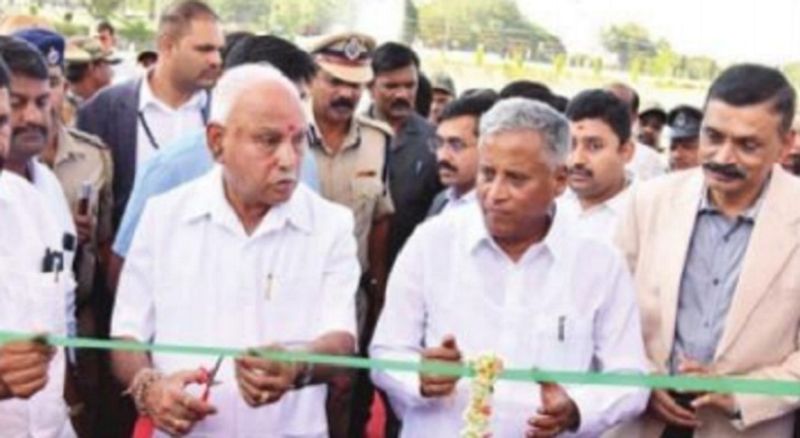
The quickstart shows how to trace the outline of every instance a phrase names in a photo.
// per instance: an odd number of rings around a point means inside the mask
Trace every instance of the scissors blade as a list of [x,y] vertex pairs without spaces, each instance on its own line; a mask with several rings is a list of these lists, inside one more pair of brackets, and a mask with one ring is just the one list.
[[215,378],[219,370],[224,359],[224,356],[219,356],[215,363],[214,367],[212,368],[208,374],[208,379],[209,385],[213,384],[215,382]]

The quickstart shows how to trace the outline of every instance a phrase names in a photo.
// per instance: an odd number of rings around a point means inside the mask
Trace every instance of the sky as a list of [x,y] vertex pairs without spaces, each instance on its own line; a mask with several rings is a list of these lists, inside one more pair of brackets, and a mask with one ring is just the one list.
[[606,26],[633,21],[646,27],[653,38],[665,37],[676,51],[692,55],[708,55],[723,62],[741,62],[748,61],[777,65],[800,60],[800,0],[540,0],[517,0],[520,10],[529,18],[559,36],[572,53],[598,53],[601,49],[598,33]]

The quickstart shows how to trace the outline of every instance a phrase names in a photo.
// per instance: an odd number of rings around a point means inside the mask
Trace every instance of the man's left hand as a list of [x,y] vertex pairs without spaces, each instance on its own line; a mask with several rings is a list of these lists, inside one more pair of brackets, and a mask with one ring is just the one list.
[[78,239],[78,243],[82,245],[87,243],[91,238],[93,231],[93,221],[91,215],[85,215],[75,214],[73,218],[75,223],[77,234]]
[[526,434],[526,438],[550,438],[569,430],[575,430],[579,425],[580,419],[578,409],[575,403],[561,386],[555,383],[546,383],[541,383],[541,399],[542,403],[536,415],[527,421],[530,428]]
[[[257,356],[244,356],[236,359],[236,377],[241,394],[247,403],[253,407],[274,403],[280,400],[284,394],[294,388],[294,384],[301,369],[298,363],[279,362]],[[281,351],[279,346],[270,346],[266,350]]]
[[[738,406],[734,395],[730,394],[712,393],[709,392],[700,394],[691,404],[694,409],[698,409],[702,407],[709,407],[717,409],[723,412],[726,416],[733,417],[738,413]],[[700,377],[720,377],[712,368],[695,361],[688,359],[682,359],[677,370],[684,375]]]

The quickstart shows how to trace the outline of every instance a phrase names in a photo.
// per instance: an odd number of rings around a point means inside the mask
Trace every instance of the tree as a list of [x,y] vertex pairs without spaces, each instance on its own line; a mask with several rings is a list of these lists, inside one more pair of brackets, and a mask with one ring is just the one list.
[[149,27],[147,23],[141,20],[134,20],[129,22],[124,22],[122,26],[119,30],[119,34],[126,40],[133,43],[137,46],[142,46],[152,42],[155,38],[155,31]]
[[272,0],[266,0],[261,2],[250,0],[216,0],[214,3],[215,10],[219,13],[224,23],[236,23],[242,25],[264,26],[268,23]]
[[603,30],[601,34],[601,43],[605,49],[617,55],[620,69],[628,69],[632,60],[636,59],[649,58],[656,55],[657,51],[656,45],[651,40],[648,31],[643,27],[635,23],[627,23],[620,25],[613,25]]
[[467,2],[460,0],[433,0],[419,7],[419,38],[428,46],[447,48],[455,47],[474,51],[481,43],[487,52],[497,53],[505,56],[510,53],[525,53],[529,59],[550,62],[557,55],[565,52],[563,44],[558,38],[541,27],[527,20],[521,13],[514,0],[471,0]]
[[695,80],[712,80],[720,72],[720,68],[716,60],[706,56],[682,56],[679,69],[681,76]]
[[98,19],[110,16],[124,3],[124,0],[83,0],[83,5],[92,17]]
[[675,69],[678,63],[679,57],[677,53],[676,54],[667,40],[661,39],[656,44],[656,54],[651,64],[651,73],[655,76],[662,78],[671,76],[675,74]]
[[268,32],[288,37],[321,33],[332,20],[336,11],[337,2],[333,0],[306,0],[302,1],[290,0],[215,0],[214,5],[225,23],[237,23],[241,27],[248,27],[263,32],[266,28]]
[[336,4],[335,0],[306,0],[302,1],[288,0],[271,0],[271,4],[268,28],[277,33],[290,37],[298,35],[310,35],[322,33],[326,27],[334,17]]
[[412,44],[416,38],[419,30],[419,12],[416,6],[412,0],[405,0],[405,19],[403,25],[403,31],[402,40],[408,44]]

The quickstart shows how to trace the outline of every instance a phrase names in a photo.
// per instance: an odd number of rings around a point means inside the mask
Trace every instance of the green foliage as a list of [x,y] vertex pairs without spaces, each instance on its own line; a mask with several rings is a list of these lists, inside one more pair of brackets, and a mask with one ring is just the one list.
[[268,0],[263,1],[243,0],[216,0],[213,4],[217,12],[225,23],[237,23],[241,25],[265,25],[268,21],[270,9],[272,1]]
[[675,76],[695,80],[711,80],[717,76],[721,69],[715,60],[706,56],[682,56],[676,68]]
[[662,39],[656,45],[656,54],[651,64],[651,73],[658,78],[665,78],[673,75],[679,60],[679,55],[673,51],[670,45],[667,41]]
[[562,77],[566,71],[567,63],[567,55],[562,53],[555,56],[553,60],[553,64],[555,73],[558,78]]
[[602,57],[597,57],[594,61],[592,66],[593,72],[596,77],[600,77],[602,74],[604,66],[604,63]]
[[485,48],[483,44],[479,43],[475,51],[475,62],[476,66],[483,66],[485,61]]
[[601,43],[605,49],[617,55],[620,68],[625,69],[629,69],[633,60],[639,58],[648,58],[654,56],[657,51],[656,46],[651,40],[648,31],[643,27],[635,23],[627,23],[620,25],[613,25],[601,32]]
[[520,12],[513,0],[432,0],[419,8],[419,37],[428,46],[466,50],[476,50],[481,43],[487,52],[497,53],[505,56],[515,50],[523,50],[524,59],[550,62],[557,54],[565,52],[563,45],[559,39],[541,27],[529,22]]
[[323,32],[333,17],[338,3],[333,0],[215,0],[214,5],[225,23],[236,23],[238,28],[248,28],[261,33],[265,32],[290,37],[301,35],[310,35]]
[[401,39],[408,44],[412,44],[418,35],[419,29],[419,12],[416,6],[412,0],[405,0],[405,19],[403,25],[403,33]]
[[288,0],[272,0],[271,5],[269,27],[278,33],[290,36],[299,35],[311,35],[323,32],[326,26],[333,17],[335,10],[336,2],[332,0],[306,0],[302,1]]
[[89,34],[90,32],[89,26],[74,23],[69,19],[65,17],[65,21],[58,21],[52,22],[57,32],[67,38],[74,36],[84,36]]
[[133,20],[135,21],[125,22],[118,30],[119,35],[126,40],[133,43],[137,46],[142,46],[153,42],[155,38],[155,30],[150,27],[146,22],[139,20]]
[[124,2],[124,0],[83,0],[82,2],[89,14],[96,19],[104,18],[112,15]]

